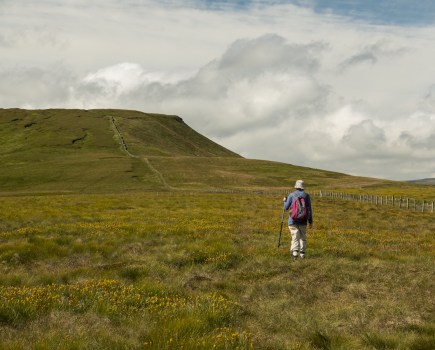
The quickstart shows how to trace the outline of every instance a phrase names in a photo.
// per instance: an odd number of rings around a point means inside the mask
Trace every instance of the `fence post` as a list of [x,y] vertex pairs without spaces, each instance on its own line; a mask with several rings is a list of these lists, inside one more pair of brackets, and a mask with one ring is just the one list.
[[406,204],[408,210],[409,208],[409,199],[407,196],[406,200]]
[[402,196],[400,196],[399,203],[399,208],[402,208]]
[[423,199],[422,204],[422,212],[424,212],[425,206],[425,202]]

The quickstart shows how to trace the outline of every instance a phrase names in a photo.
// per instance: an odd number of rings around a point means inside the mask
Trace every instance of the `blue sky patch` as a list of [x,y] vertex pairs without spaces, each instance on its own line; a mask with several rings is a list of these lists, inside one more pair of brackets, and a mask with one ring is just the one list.
[[364,0],[360,1],[350,0],[275,0],[271,1],[259,0],[240,0],[236,1],[224,0],[201,0],[196,3],[210,10],[224,10],[229,8],[242,11],[250,8],[251,6],[260,5],[268,6],[280,4],[291,4],[307,8],[311,8],[314,12],[322,14],[333,14],[347,17],[352,20],[367,22],[372,24],[401,25],[405,26],[410,25],[424,26],[435,23],[435,0],[421,0],[417,1],[401,0]]

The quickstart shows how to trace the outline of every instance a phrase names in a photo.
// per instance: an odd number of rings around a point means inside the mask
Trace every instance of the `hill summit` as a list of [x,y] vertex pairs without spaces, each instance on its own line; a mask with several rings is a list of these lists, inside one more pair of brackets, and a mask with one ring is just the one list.
[[[53,148],[56,152],[81,149],[92,150],[104,149],[106,150],[119,148],[119,136],[128,141],[130,152],[142,156],[210,156],[241,157],[236,154],[215,143],[192,129],[178,116],[145,113],[136,111],[114,110],[66,110],[60,109],[40,110],[2,109],[0,113],[0,122],[2,126],[2,151],[15,151],[24,152],[37,149]],[[14,135],[13,139],[7,136]]]

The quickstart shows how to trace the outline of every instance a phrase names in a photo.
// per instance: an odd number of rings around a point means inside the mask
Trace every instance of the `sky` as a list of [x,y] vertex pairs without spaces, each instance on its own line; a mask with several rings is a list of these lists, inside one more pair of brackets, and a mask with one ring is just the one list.
[[191,127],[216,142],[247,158],[269,160],[357,175],[397,180],[408,180],[435,177],[435,0],[379,0],[291,0],[287,1],[135,0],[0,0],[0,108],[44,109],[49,108],[117,108],[178,115]]

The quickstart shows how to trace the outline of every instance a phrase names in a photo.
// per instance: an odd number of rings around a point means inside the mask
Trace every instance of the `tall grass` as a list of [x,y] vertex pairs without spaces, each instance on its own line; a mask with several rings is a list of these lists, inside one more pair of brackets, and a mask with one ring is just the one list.
[[281,249],[277,248],[283,198],[266,195],[180,193],[139,193],[112,195],[82,195],[7,197],[0,202],[0,337],[4,349],[77,349],[81,348],[178,349],[429,349],[435,348],[434,297],[434,243],[435,221],[432,213],[419,213],[388,207],[375,207],[369,204],[315,198],[313,203],[315,226],[308,232],[308,259],[292,262],[289,251],[290,237],[284,224]]

